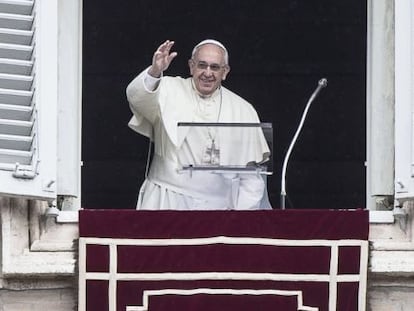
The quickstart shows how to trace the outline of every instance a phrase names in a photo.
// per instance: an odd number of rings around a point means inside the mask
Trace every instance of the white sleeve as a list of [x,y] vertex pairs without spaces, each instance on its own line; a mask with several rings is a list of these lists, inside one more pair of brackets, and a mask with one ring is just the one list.
[[265,187],[265,183],[261,175],[254,174],[240,174],[240,180],[238,192],[237,204],[236,209],[239,210],[245,210],[258,209],[260,208],[260,204],[263,198]]
[[161,79],[161,77],[159,78],[154,77],[149,74],[148,75],[148,70],[146,70],[144,78],[144,85],[145,89],[149,92],[153,92],[156,91],[157,88]]

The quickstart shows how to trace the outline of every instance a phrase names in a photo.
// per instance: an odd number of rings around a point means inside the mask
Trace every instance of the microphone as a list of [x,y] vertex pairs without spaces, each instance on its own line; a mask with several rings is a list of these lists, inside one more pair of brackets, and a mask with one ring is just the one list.
[[318,81],[318,85],[322,87],[322,88],[326,87],[328,82],[326,78],[323,78]]
[[294,145],[299,135],[304,123],[307,114],[311,104],[319,93],[321,89],[326,87],[328,82],[326,78],[323,78],[318,81],[318,85],[310,97],[305,108],[301,119],[298,127],[285,156],[282,168],[281,187],[281,198],[280,196],[281,209],[285,209],[285,201],[287,193],[286,192],[286,173],[288,161]]

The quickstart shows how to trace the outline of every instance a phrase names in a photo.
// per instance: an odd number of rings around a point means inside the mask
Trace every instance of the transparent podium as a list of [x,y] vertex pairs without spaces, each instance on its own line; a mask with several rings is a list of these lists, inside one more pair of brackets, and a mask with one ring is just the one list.
[[250,174],[273,175],[273,169],[272,153],[273,145],[273,131],[271,123],[198,123],[180,122],[178,125],[178,136],[182,138],[185,137],[188,142],[188,151],[179,156],[180,168],[180,172],[186,172],[191,173],[195,171],[203,171],[207,173],[227,173]]
[[[272,175],[273,171],[272,151],[273,147],[273,132],[271,123],[178,123],[178,137],[183,142],[185,137],[186,144],[179,155],[179,174],[188,174],[195,184],[204,179],[208,183],[221,180],[249,180],[248,187],[253,194],[257,186],[263,196],[259,205],[259,209],[271,209],[267,189],[267,176]],[[264,182],[257,182],[261,178]]]

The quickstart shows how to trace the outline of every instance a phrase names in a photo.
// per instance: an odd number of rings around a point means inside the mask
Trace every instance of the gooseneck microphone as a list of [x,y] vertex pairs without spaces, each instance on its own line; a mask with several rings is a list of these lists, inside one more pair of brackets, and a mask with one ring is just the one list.
[[281,195],[280,197],[281,209],[285,209],[286,195],[287,195],[286,190],[286,172],[289,159],[290,155],[302,128],[307,114],[311,104],[319,93],[321,89],[327,86],[327,78],[323,78],[319,80],[318,85],[310,97],[305,108],[301,119],[298,127],[285,156],[282,168],[281,187]]

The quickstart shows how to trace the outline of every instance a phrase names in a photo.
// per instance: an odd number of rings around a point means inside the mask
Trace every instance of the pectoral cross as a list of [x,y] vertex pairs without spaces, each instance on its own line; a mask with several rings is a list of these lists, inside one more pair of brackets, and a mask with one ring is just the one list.
[[215,165],[219,165],[220,159],[220,150],[216,146],[214,138],[211,143],[211,147],[207,147],[205,153],[204,160],[203,162],[207,164]]

